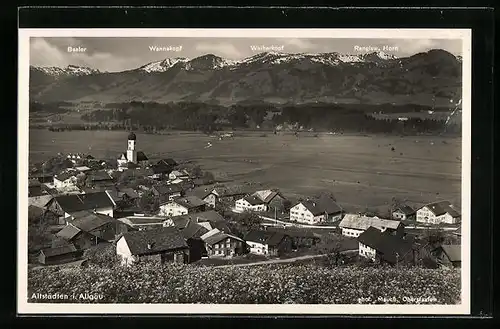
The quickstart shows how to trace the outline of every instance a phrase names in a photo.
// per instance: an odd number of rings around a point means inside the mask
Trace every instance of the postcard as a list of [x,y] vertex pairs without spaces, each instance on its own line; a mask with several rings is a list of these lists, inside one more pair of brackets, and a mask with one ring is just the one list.
[[18,260],[18,314],[368,314],[375,315],[410,314],[470,314],[470,208],[471,30],[459,29],[19,29]]

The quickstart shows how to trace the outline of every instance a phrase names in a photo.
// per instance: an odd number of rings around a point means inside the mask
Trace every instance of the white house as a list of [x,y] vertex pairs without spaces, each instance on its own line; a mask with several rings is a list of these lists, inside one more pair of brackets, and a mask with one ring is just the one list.
[[252,195],[236,200],[235,205],[235,211],[238,212],[250,211],[255,212],[263,212],[267,210],[267,206],[266,203],[256,196]]
[[166,216],[170,217],[184,215],[190,213],[198,212],[202,212],[206,210],[207,203],[199,198],[195,196],[188,196],[184,197],[177,198],[171,201],[167,201],[160,205],[159,216]]
[[290,209],[290,220],[307,224],[316,224],[321,222],[330,221],[334,222],[342,218],[343,210],[333,199],[325,196],[321,198],[313,200],[308,200],[301,202]]
[[454,224],[459,223],[460,219],[460,212],[448,201],[442,201],[434,203],[428,204],[417,210],[416,217],[416,221],[418,222],[430,224],[441,224],[439,223]]
[[393,209],[392,213],[392,217],[393,219],[402,220],[415,220],[415,216],[416,214],[415,210],[411,207],[407,205],[403,204],[401,204]]
[[180,171],[178,170],[173,170],[169,175],[169,180],[174,180],[179,179],[184,180],[189,178],[190,177],[189,173],[185,170]]
[[407,240],[402,237],[397,236],[385,233],[374,227],[368,227],[358,238],[358,252],[360,256],[375,261],[380,261],[385,263],[394,264],[402,262],[414,261],[415,257],[413,251],[413,242],[411,239]]
[[191,195],[193,195],[198,197],[202,200],[206,202],[209,207],[214,208],[215,208],[217,197],[213,192],[213,190],[206,188],[202,189],[196,189],[186,194]]
[[70,172],[68,171],[54,176],[53,180],[54,188],[58,189],[59,190],[71,188],[76,186],[77,181],[76,172]]
[[396,220],[383,219],[376,216],[374,217],[370,217],[358,214],[346,214],[340,223],[339,227],[342,231],[342,235],[349,237],[355,238],[359,237],[362,233],[370,227],[373,227],[377,229],[382,232],[387,231],[399,236],[404,236],[404,225],[400,221]]

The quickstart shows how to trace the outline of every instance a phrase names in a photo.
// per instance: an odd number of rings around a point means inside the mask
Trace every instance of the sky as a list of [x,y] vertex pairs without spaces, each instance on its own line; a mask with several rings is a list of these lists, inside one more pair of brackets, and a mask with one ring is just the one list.
[[[168,58],[178,57],[195,58],[202,55],[213,54],[231,60],[238,60],[252,56],[265,50],[251,48],[257,46],[277,46],[278,51],[286,53],[312,53],[335,52],[346,54],[358,54],[372,51],[377,47],[381,50],[388,46],[384,52],[400,57],[405,57],[432,49],[443,49],[455,55],[461,55],[462,44],[460,39],[346,39],[290,38],[286,39],[264,38],[176,38],[138,37],[134,38],[116,37],[90,37],[78,38],[56,37],[44,38],[36,37],[30,39],[30,64],[37,66],[53,66],[64,67],[68,65],[86,66],[104,71],[114,72],[137,68],[148,63]],[[85,52],[68,52],[68,47],[78,47],[85,48]],[[167,51],[153,51],[149,48],[154,47],[167,47]]]

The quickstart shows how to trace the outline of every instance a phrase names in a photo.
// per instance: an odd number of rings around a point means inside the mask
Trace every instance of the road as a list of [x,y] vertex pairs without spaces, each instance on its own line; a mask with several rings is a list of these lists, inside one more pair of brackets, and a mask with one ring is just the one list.
[[[215,268],[239,267],[248,266],[266,265],[270,264],[291,263],[302,260],[314,259],[324,257],[328,255],[329,254],[321,254],[319,255],[308,255],[300,256],[292,258],[284,259],[275,259],[266,261],[262,261],[253,263],[235,264],[233,264],[213,266]],[[359,249],[350,249],[352,250],[347,250],[339,252],[342,254],[346,254],[359,251],[357,250]]]

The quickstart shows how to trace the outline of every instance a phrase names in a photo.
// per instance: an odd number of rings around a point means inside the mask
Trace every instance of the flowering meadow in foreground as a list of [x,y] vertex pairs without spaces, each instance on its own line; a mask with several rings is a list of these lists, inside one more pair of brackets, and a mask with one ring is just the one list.
[[[28,274],[28,302],[127,303],[175,303],[280,304],[345,304],[368,303],[408,304],[455,304],[460,302],[460,271],[452,269],[392,268],[362,268],[355,266],[328,268],[312,265],[271,265],[227,268],[218,268],[178,265],[138,264],[128,268],[121,267],[105,268],[92,265],[88,267],[31,269]],[[100,296],[96,299],[82,298],[69,298],[72,300],[30,298],[38,294],[54,294],[74,296]]]

